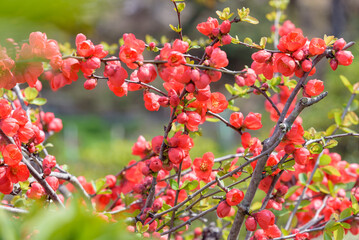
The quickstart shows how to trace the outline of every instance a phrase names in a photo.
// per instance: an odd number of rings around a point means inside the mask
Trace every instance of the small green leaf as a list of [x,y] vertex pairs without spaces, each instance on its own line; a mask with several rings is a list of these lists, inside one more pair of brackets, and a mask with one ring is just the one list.
[[207,116],[206,119],[207,122],[218,122],[221,121],[217,118]]
[[323,171],[331,175],[337,176],[341,176],[340,172],[334,167],[332,166],[325,166],[321,168]]
[[179,3],[177,4],[177,8],[179,13],[183,11],[186,5],[184,2]]
[[232,95],[236,95],[236,91],[237,92],[235,88],[231,85],[229,84],[225,84],[225,87],[228,92]]
[[330,136],[334,131],[337,127],[337,126],[338,125],[334,124],[330,126],[326,129],[325,135],[327,136]]
[[31,101],[28,102],[31,104],[32,104],[36,105],[41,106],[47,103],[47,99],[43,98],[36,98]]
[[266,38],[268,37],[261,37],[259,45],[264,49],[266,45],[268,39]]
[[323,166],[326,165],[330,164],[331,160],[330,156],[326,154],[324,154],[320,157],[319,161],[319,165]]
[[243,21],[253,24],[258,24],[259,23],[258,19],[255,18],[251,16],[247,16],[244,18],[240,20]]
[[340,213],[340,219],[343,219],[348,217],[352,215],[354,209],[350,207],[345,209]]
[[298,177],[298,178],[300,182],[300,183],[305,185],[307,181],[308,178],[306,174],[304,173],[300,173]]
[[343,222],[340,223],[340,224],[343,228],[350,229],[351,227],[351,225],[347,223]]
[[344,237],[344,229],[342,227],[338,227],[338,230],[337,228],[334,232],[333,230],[334,239],[337,240],[342,240]]
[[105,187],[106,183],[106,178],[99,178],[101,179],[97,179],[95,182],[95,188],[96,192],[100,192],[100,190],[101,190]]
[[293,194],[300,188],[302,187],[297,185],[296,185],[291,187],[290,187],[287,192],[285,196],[283,197],[286,199],[288,198]]
[[325,148],[332,148],[337,146],[338,145],[338,141],[337,141],[334,139],[330,139],[330,140],[326,142]]
[[340,129],[347,133],[357,133],[357,132],[353,130],[346,127],[341,127]]
[[347,87],[347,89],[351,92],[349,93],[353,93],[353,87],[349,81],[345,76],[341,75],[339,76],[341,80],[345,87]]
[[185,180],[180,189],[185,189],[190,191],[196,189],[199,184],[199,182],[195,180],[193,181]]
[[313,154],[320,154],[323,150],[323,146],[319,143],[314,143],[309,146],[308,147],[309,151]]
[[347,116],[349,120],[352,124],[357,125],[359,123],[359,119],[357,115],[353,112],[351,111],[347,113],[346,118]]
[[251,38],[246,37],[244,40],[244,42],[245,44],[252,45],[253,42]]
[[24,93],[26,100],[30,102],[35,99],[38,95],[38,90],[37,92],[36,88],[27,87],[24,91]]
[[356,214],[359,210],[359,205],[357,200],[355,196],[351,195],[351,196],[352,207],[355,211]]
[[332,236],[330,232],[326,231],[325,230],[323,237],[324,235],[324,240],[332,240]]
[[179,190],[179,187],[177,181],[173,179],[171,179],[169,180],[170,184],[170,187],[174,190]]

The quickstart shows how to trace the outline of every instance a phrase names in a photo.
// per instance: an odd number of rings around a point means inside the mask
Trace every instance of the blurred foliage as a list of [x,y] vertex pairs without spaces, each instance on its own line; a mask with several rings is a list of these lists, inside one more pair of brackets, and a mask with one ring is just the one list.
[[37,204],[34,204],[29,214],[23,216],[15,217],[10,213],[0,210],[0,239],[13,240],[27,239],[40,240],[59,240],[70,239],[83,240],[94,239],[98,240],[115,239],[135,239],[134,236],[127,232],[122,222],[108,222],[101,216],[95,215],[88,211],[77,201],[73,200],[70,206],[60,211],[53,209],[45,209]]
[[83,0],[78,0],[74,1],[68,0],[58,0],[54,1],[38,0],[33,0],[29,1],[25,0],[1,0],[0,17],[0,27],[3,37],[2,41],[10,37],[20,41],[28,38],[29,32],[38,31],[46,32],[49,37],[54,38],[60,42],[68,33],[75,34],[79,31],[88,32],[94,27],[96,21],[105,8],[107,1],[93,0],[89,1]]

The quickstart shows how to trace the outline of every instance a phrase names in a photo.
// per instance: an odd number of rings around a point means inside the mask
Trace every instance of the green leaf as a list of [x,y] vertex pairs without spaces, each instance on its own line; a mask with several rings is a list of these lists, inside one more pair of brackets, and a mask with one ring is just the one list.
[[258,19],[255,18],[251,16],[248,16],[240,20],[243,21],[253,24],[258,24],[259,23]]
[[317,169],[314,173],[313,177],[313,181],[316,182],[322,182],[322,181],[324,177],[324,173],[319,169]]
[[353,87],[349,81],[345,76],[341,75],[339,76],[341,80],[344,85],[350,92],[351,93],[353,93]]
[[32,104],[36,105],[41,106],[47,103],[47,99],[43,98],[36,98],[31,101],[28,102],[31,104]]
[[324,185],[325,184],[319,183],[319,185],[318,185],[321,192],[326,193],[324,194],[329,194],[330,193],[329,189]]
[[232,95],[236,95],[236,91],[237,92],[235,88],[231,85],[229,84],[225,84],[225,87],[228,92]]
[[333,43],[338,39],[334,37],[336,36],[330,36],[324,35],[324,40],[327,46],[329,46],[333,44]]
[[298,177],[299,180],[301,184],[305,185],[307,181],[308,178],[306,174],[304,173],[300,173]]
[[348,217],[352,215],[354,209],[350,207],[348,208],[347,208],[340,213],[340,219],[343,219]]
[[323,150],[323,146],[319,143],[314,143],[309,146],[308,147],[309,151],[313,154],[320,154]]
[[359,205],[357,200],[355,196],[351,195],[352,208],[354,209],[356,214],[358,213],[359,209]]
[[340,172],[334,167],[332,166],[325,166],[321,168],[323,171],[331,175],[337,176],[341,176]]
[[182,185],[180,189],[185,189],[190,191],[196,189],[199,184],[199,182],[195,180],[193,181],[185,180]]
[[184,2],[179,3],[177,4],[177,8],[179,13],[183,11],[186,5]]
[[339,228],[334,231],[333,230],[334,239],[337,240],[342,240],[344,237],[344,229],[341,227],[339,227]]
[[319,165],[323,166],[326,165],[330,164],[331,163],[331,159],[329,155],[325,154],[324,154],[320,157],[319,161]]
[[136,229],[139,233],[140,232],[143,226],[141,222],[139,221],[137,222],[136,223]]
[[326,129],[325,135],[328,136],[332,134],[337,127],[337,126],[338,125],[334,124],[330,126]]
[[171,24],[169,24],[170,28],[174,31],[177,32],[177,33],[182,31],[182,28],[178,27],[180,26],[176,27],[175,27]]
[[353,112],[351,111],[347,113],[346,117],[348,117],[348,119],[352,124],[357,125],[359,123],[359,119],[357,115]]
[[109,189],[105,190],[103,190],[97,193],[97,195],[108,194],[112,194],[112,191]]
[[253,42],[251,38],[247,37],[244,39],[244,43],[250,45],[252,45]]
[[330,140],[326,142],[325,148],[332,148],[337,146],[338,145],[338,141],[337,141],[334,139],[330,139]]
[[35,99],[38,95],[38,90],[37,92],[36,88],[27,87],[24,91],[24,93],[26,100],[30,102]]
[[220,120],[218,118],[210,117],[207,116],[206,119],[207,122],[219,122]]
[[106,178],[99,178],[101,179],[97,179],[95,182],[95,188],[96,192],[100,192],[100,190],[101,190],[105,187],[106,183]]
[[170,187],[174,190],[179,190],[179,187],[177,181],[173,179],[171,179],[169,180],[170,184]]
[[343,222],[340,223],[340,224],[343,228],[350,229],[351,227],[351,225],[347,223]]
[[264,49],[266,45],[268,39],[266,38],[268,37],[261,37],[259,45],[262,46],[260,47]]
[[330,232],[326,231],[325,230],[323,237],[324,235],[324,240],[332,240],[332,236]]
[[351,129],[345,127],[341,127],[340,129],[347,133],[357,133],[357,132]]
[[297,185],[296,185],[291,187],[290,187],[287,192],[285,196],[283,197],[286,199],[288,198],[293,194],[300,188],[302,187]]

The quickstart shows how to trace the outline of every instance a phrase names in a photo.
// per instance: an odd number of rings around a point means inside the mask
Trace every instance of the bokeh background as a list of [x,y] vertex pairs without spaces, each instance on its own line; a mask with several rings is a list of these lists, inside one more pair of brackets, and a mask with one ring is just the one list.
[[[59,163],[68,165],[71,172],[76,175],[83,175],[91,179],[117,173],[128,161],[135,158],[131,156],[131,147],[139,135],[143,135],[148,140],[157,135],[163,135],[163,126],[168,123],[169,109],[162,109],[158,112],[149,112],[145,110],[141,92],[130,92],[128,97],[117,98],[108,88],[105,82],[100,82],[95,90],[87,91],[83,88],[83,77],[78,81],[55,92],[50,91],[47,81],[43,82],[44,87],[43,96],[49,100],[43,110],[54,112],[56,116],[63,119],[64,130],[49,140],[56,147],[47,149],[57,157]],[[13,38],[19,42],[26,40],[31,32],[36,31],[46,32],[48,38],[55,39],[61,43],[69,42],[73,47],[76,33],[83,33],[96,44],[102,41],[112,44],[117,44],[123,33],[134,33],[137,38],[144,39],[147,33],[159,40],[164,34],[171,41],[178,36],[170,29],[169,24],[177,25],[177,18],[170,0],[58,0],[54,1],[36,0],[1,0],[0,19],[1,41],[7,38]],[[321,37],[325,34],[343,37],[347,40],[359,40],[359,0],[292,0],[286,13],[287,17],[303,30],[305,36],[312,37]],[[206,20],[208,16],[216,17],[215,11],[228,6],[235,12],[237,8],[247,7],[251,8],[251,15],[259,19],[260,24],[254,25],[243,23],[235,24],[230,32],[242,39],[249,37],[258,43],[261,36],[270,36],[271,23],[264,16],[272,10],[266,0],[245,0],[227,1],[205,0],[187,0],[182,19],[184,34],[193,39],[201,37],[195,28],[197,24]],[[350,95],[339,79],[339,75],[343,74],[353,83],[358,82],[359,71],[358,58],[359,48],[356,44],[352,49],[356,61],[349,67],[340,67],[333,73],[326,62],[319,66],[315,77],[325,81],[325,87],[330,93],[326,99],[303,113],[304,128],[312,126],[321,131],[333,123],[333,119],[328,119],[328,111],[333,108],[339,108],[348,101]],[[195,158],[208,151],[212,151],[218,157],[228,153],[233,153],[240,143],[238,136],[220,123],[206,123],[203,127],[203,137],[195,139],[195,147],[191,152],[191,157]],[[273,124],[263,109],[263,97],[253,96],[249,99],[238,99],[235,104],[245,113],[252,111],[263,112],[264,130],[254,134],[261,139],[266,138]],[[241,70],[246,64],[250,65],[250,55],[253,51],[242,46],[225,46],[230,60],[230,69]],[[359,162],[359,140],[346,138],[340,140],[341,145],[334,149],[342,154],[344,159],[354,162]],[[233,78],[226,76],[219,84],[215,84],[213,88],[224,93],[223,82],[233,83]],[[230,112],[224,112],[223,116],[228,119]],[[149,60],[154,55],[146,55]],[[358,126],[353,129],[359,131]]]

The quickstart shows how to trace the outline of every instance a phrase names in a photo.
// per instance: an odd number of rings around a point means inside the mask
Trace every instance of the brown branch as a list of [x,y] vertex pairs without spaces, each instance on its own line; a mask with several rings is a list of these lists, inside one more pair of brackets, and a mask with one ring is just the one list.
[[238,132],[241,136],[242,134],[241,128],[237,128],[235,127],[222,117],[221,116],[210,111],[207,111],[207,115],[208,114],[218,119],[223,122],[226,126],[231,128]]

